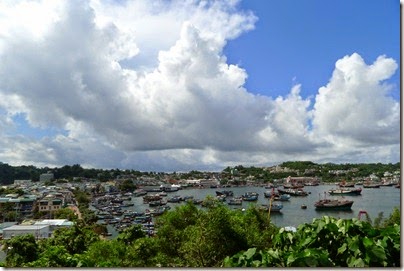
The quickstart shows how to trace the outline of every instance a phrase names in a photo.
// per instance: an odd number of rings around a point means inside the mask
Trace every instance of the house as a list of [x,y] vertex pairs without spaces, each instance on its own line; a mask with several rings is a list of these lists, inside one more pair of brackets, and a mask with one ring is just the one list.
[[50,227],[49,225],[14,225],[3,229],[3,239],[11,239],[12,237],[24,235],[31,234],[37,239],[49,238],[51,236]]
[[66,219],[43,219],[45,220],[38,221],[33,224],[36,225],[49,225],[50,229],[50,232],[53,233],[53,231],[59,228],[68,227],[70,227],[74,225],[74,222],[70,221]]

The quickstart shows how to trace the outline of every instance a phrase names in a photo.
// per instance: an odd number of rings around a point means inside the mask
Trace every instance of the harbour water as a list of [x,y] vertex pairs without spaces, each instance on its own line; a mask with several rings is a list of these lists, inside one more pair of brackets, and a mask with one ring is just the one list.
[[[387,219],[395,207],[400,208],[400,204],[401,190],[392,186],[382,186],[379,188],[362,188],[362,195],[354,196],[344,196],[344,198],[355,201],[351,211],[319,211],[315,210],[314,203],[321,198],[341,198],[341,196],[331,196],[326,192],[336,187],[336,185],[329,185],[325,184],[317,186],[305,186],[304,190],[310,193],[307,197],[291,197],[289,201],[277,202],[283,204],[283,208],[280,213],[271,213],[271,222],[280,227],[289,226],[297,226],[304,223],[311,223],[314,218],[320,218],[325,215],[332,216],[338,218],[357,218],[360,211],[366,211],[372,220],[378,217],[379,212],[383,212],[383,217]],[[229,208],[247,208],[251,204],[261,205],[269,203],[268,198],[264,198],[264,192],[268,190],[263,187],[247,186],[242,187],[218,188],[190,188],[168,193],[167,197],[171,197],[175,195],[184,196],[192,196],[196,199],[204,199],[208,196],[216,196],[216,191],[229,190],[233,191],[235,196],[240,196],[246,192],[256,192],[260,195],[258,201],[254,202],[249,202],[243,201],[242,206],[229,206]],[[152,209],[148,205],[143,203],[143,197],[132,197],[131,201],[135,206],[124,208],[139,212],[143,212],[147,209]],[[166,203],[172,209],[184,203]],[[112,226],[108,226],[108,229],[115,237],[117,233]],[[306,205],[308,209],[302,209],[300,205]]]

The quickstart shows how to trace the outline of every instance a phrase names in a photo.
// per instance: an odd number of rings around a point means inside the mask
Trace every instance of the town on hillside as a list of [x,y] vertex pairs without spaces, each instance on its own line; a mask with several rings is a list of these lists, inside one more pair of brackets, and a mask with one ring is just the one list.
[[32,233],[38,238],[47,238],[51,236],[53,231],[58,228],[72,226],[72,220],[77,217],[91,221],[97,221],[97,215],[87,207],[94,199],[111,195],[114,198],[144,195],[148,192],[169,192],[178,189],[233,187],[238,186],[274,186],[284,184],[320,185],[324,183],[368,183],[384,185],[394,185],[399,189],[401,182],[400,163],[392,164],[317,164],[312,162],[298,161],[296,162],[285,162],[278,165],[267,167],[242,166],[228,167],[219,172],[203,172],[194,170],[189,172],[143,172],[135,170],[125,170],[113,169],[109,170],[84,168],[79,165],[67,166],[59,168],[37,168],[33,166],[19,166],[15,167],[5,164],[0,164],[0,238],[7,239],[20,234]]

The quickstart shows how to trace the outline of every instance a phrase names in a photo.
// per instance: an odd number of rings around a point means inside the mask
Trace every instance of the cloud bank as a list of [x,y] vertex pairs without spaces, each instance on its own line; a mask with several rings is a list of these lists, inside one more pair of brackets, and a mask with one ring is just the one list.
[[[318,89],[314,99],[300,97],[300,84],[294,85],[287,96],[274,98],[254,94],[254,90],[244,89],[249,72],[238,66],[228,63],[223,51],[227,42],[253,29],[258,18],[251,12],[238,10],[238,1],[124,1],[119,4],[109,1],[42,1],[13,1],[0,3],[0,138],[0,161],[12,164],[32,164],[40,166],[56,166],[79,163],[87,167],[128,168],[157,171],[202,170],[219,170],[228,165],[269,165],[287,160],[302,160],[341,162],[394,162],[399,160],[400,111],[398,102],[389,95],[392,87],[385,82],[397,71],[397,62],[382,55],[369,65],[355,52],[336,61],[334,72],[326,85]],[[49,134],[39,137],[22,131],[16,116],[23,116],[31,131],[40,130]]]

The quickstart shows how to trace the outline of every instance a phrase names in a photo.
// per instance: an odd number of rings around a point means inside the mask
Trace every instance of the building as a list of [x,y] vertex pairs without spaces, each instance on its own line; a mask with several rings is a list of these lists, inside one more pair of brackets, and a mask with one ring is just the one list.
[[44,212],[50,212],[58,210],[62,208],[63,204],[63,203],[62,199],[52,197],[48,198],[49,197],[44,197],[44,198],[38,201],[38,210]]
[[37,239],[49,238],[51,236],[50,227],[49,225],[14,225],[10,227],[8,227],[3,229],[3,239],[11,239],[12,237],[24,235],[31,234]]
[[74,222],[70,221],[69,221],[66,219],[43,219],[45,220],[35,222],[34,225],[49,225],[50,229],[49,229],[52,234],[56,229],[60,228],[69,227],[73,226]]

